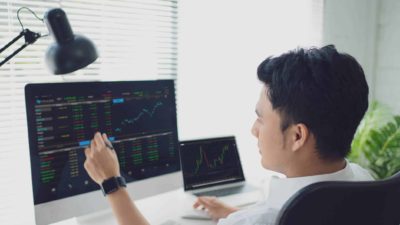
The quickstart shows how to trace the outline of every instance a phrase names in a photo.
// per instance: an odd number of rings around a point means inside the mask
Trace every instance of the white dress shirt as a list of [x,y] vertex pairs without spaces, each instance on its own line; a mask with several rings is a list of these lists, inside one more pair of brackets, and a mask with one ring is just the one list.
[[313,183],[324,181],[368,181],[373,179],[369,172],[356,164],[346,161],[346,165],[344,169],[333,173],[319,175],[289,178],[284,178],[272,177],[270,182],[269,193],[267,199],[258,203],[251,207],[243,209],[231,214],[226,219],[220,219],[218,225],[269,225],[274,224],[277,216],[284,203],[294,194],[302,188]]

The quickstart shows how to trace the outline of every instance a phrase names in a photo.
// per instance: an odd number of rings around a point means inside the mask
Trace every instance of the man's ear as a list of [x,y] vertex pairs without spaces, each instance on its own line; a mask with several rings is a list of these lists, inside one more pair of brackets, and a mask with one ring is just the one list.
[[301,123],[297,124],[294,124],[291,129],[292,131],[292,150],[293,152],[297,151],[303,147],[309,137],[310,132],[307,126]]

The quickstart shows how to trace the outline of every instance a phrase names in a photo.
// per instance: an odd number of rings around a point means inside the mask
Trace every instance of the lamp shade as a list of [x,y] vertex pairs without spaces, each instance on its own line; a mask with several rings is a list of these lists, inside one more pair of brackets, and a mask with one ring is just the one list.
[[70,73],[82,68],[83,68],[92,63],[97,59],[98,55],[95,45],[90,40],[83,36],[79,35],[74,35],[71,28],[65,13],[61,8],[56,8],[48,11],[45,15],[44,19],[50,33],[54,38],[56,42],[50,45],[46,53],[46,62],[51,72],[57,75],[62,74]]

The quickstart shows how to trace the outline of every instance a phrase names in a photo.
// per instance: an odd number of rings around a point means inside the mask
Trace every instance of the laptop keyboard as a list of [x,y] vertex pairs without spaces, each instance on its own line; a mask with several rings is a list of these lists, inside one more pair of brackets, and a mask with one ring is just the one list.
[[254,188],[248,185],[243,185],[245,186],[227,188],[216,190],[208,191],[197,193],[194,194],[197,196],[217,196],[219,197],[224,196],[241,193],[250,191],[255,190]]

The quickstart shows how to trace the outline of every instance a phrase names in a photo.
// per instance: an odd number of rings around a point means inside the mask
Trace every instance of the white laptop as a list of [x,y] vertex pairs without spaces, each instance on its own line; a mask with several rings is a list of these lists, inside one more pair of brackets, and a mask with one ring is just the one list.
[[[180,144],[180,155],[184,186],[184,191],[196,196],[216,196],[222,201],[229,205],[235,206],[239,207],[255,203],[260,199],[260,190],[251,185],[246,183],[240,160],[236,141],[234,136],[228,136],[226,137],[220,137],[181,141]],[[189,211],[185,212],[183,217],[190,218],[197,218],[195,217],[203,214],[195,212],[194,215]]]

